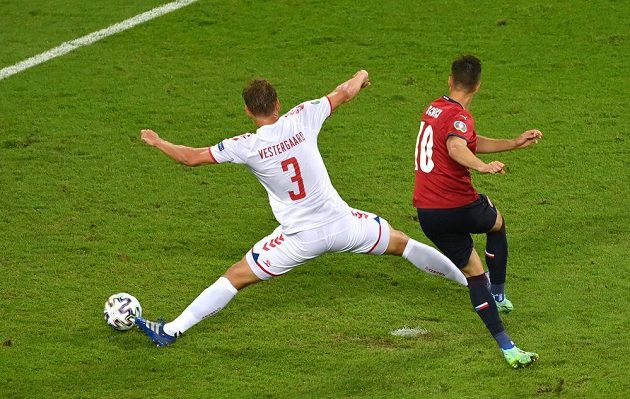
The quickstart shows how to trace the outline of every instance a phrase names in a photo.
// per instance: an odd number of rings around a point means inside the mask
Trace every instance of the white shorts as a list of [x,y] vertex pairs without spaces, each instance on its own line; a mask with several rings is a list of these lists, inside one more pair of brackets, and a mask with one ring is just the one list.
[[390,235],[390,228],[387,221],[373,214],[358,210],[352,210],[347,216],[321,227],[288,235],[284,234],[280,225],[273,233],[256,243],[246,255],[246,259],[251,269],[260,279],[264,280],[281,275],[306,262],[317,257],[326,252],[348,252],[368,254],[383,254],[388,246]]

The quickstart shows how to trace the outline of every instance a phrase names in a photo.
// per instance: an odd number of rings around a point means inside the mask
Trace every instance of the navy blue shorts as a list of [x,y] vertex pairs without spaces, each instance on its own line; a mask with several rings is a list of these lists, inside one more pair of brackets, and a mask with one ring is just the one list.
[[498,211],[486,195],[481,195],[478,199],[470,204],[457,208],[435,209],[417,209],[420,226],[424,233],[457,267],[462,268],[467,265],[474,246],[471,234],[488,233],[495,224]]

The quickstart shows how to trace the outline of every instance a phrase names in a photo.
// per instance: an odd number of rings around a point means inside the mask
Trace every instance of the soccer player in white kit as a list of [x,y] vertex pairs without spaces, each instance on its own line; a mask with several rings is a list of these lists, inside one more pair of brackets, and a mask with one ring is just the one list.
[[243,91],[245,111],[258,127],[255,134],[248,133],[228,139],[208,148],[194,148],[172,144],[162,139],[153,130],[142,130],[141,137],[144,142],[159,149],[176,161],[189,166],[230,162],[247,165],[266,190],[275,217],[280,225],[270,234],[254,245],[241,260],[233,265],[213,284],[206,289],[171,323],[154,322],[138,317],[135,323],[159,346],[170,345],[181,334],[206,317],[216,314],[242,289],[249,285],[284,274],[296,267],[326,252],[350,252],[366,254],[390,254],[404,257],[422,271],[450,279],[467,286],[465,276],[450,260],[435,249],[411,239],[403,233],[392,228],[385,219],[368,212],[351,208],[339,195],[332,185],[317,145],[317,138],[323,124],[335,109],[354,98],[361,89],[370,85],[367,71],[361,70],[325,97],[301,103],[282,116],[279,114],[280,104],[274,87],[265,80],[253,80]]

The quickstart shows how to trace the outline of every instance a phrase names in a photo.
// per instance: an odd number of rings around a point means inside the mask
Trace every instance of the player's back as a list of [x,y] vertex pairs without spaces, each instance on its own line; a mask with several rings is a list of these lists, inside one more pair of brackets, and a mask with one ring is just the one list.
[[322,226],[347,214],[350,209],[333,187],[317,146],[317,138],[322,125],[331,112],[329,101],[325,97],[321,99],[305,102],[295,107],[280,118],[275,124],[261,126],[255,134],[248,134],[225,140],[217,148],[219,157],[227,154],[232,162],[245,163],[252,171],[267,191],[271,207],[276,218],[287,234]]
[[416,145],[416,173],[414,196],[414,206],[418,208],[452,208],[462,206],[474,201],[478,195],[472,185],[469,171],[450,157],[446,143],[450,136],[456,136],[466,140],[468,148],[474,153],[476,149],[476,134],[474,128],[474,120],[471,114],[457,102],[446,96],[442,96],[431,103],[422,114],[421,123]]

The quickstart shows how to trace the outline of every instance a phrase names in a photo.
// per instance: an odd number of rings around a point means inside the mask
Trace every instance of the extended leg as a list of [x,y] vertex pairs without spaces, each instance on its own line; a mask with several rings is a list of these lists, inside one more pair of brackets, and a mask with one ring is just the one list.
[[138,317],[136,322],[141,330],[147,334],[158,346],[170,345],[179,335],[204,319],[217,313],[229,303],[239,290],[251,284],[261,281],[251,270],[245,258],[243,258],[227,270],[225,274],[214,283],[203,291],[176,319],[169,323],[151,322]]
[[251,270],[244,258],[227,270],[225,274],[221,277],[213,284],[207,288],[185,309],[183,313],[172,322],[168,323],[164,326],[164,331],[171,335],[178,335],[184,332],[205,318],[213,315],[217,313],[225,307],[237,293],[241,289],[251,284],[261,281]]
[[434,248],[418,242],[410,238],[401,232],[391,228],[390,231],[390,241],[385,253],[401,256],[406,259],[419,269],[430,274],[441,276],[457,282],[465,286],[467,283],[465,277],[459,269],[444,255]]

